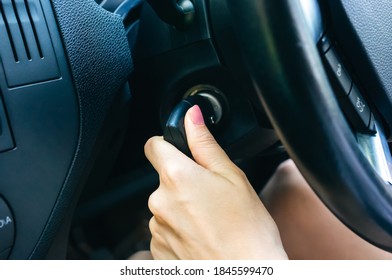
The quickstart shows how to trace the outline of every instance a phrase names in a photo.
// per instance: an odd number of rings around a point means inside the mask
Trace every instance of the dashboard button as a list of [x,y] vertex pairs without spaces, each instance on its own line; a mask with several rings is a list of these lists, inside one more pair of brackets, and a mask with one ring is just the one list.
[[333,74],[333,79],[337,79],[335,80],[338,82],[333,84],[337,84],[338,88],[336,92],[338,96],[347,96],[349,93],[351,88],[352,82],[351,78],[350,77],[338,56],[333,48],[332,49],[331,47],[325,55],[326,61],[327,61],[330,68],[330,70]]
[[323,36],[320,41],[319,45],[323,54],[327,52],[330,49],[331,45],[329,38],[327,36]]
[[0,248],[0,252],[2,252],[8,249],[13,246],[14,240],[14,235],[15,229],[14,220],[11,212],[8,206],[5,201],[1,198],[0,199]]
[[352,88],[348,97],[339,98],[339,101],[346,116],[354,128],[358,131],[364,133],[370,134],[374,134],[375,127],[376,126],[372,125],[371,116],[372,116],[371,111],[368,105],[359,91],[357,87],[353,84]]
[[369,127],[368,125],[369,132],[374,134],[377,133],[376,125],[376,121],[374,115],[372,114],[370,114],[370,118]]
[[350,92],[349,96],[349,100],[351,105],[354,109],[354,114],[357,116],[353,116],[350,118],[354,121],[355,120],[354,126],[360,129],[367,129],[369,125],[370,119],[370,109],[368,105],[366,103],[364,99],[355,85],[353,85],[352,89]]

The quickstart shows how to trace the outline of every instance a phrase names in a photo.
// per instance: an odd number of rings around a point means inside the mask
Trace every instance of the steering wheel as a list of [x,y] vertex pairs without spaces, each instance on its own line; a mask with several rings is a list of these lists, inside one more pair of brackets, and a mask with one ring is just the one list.
[[[314,191],[331,211],[345,224],[360,236],[383,249],[392,251],[392,189],[389,172],[391,167],[390,154],[386,144],[385,132],[391,128],[392,90],[390,86],[391,53],[382,51],[390,45],[390,40],[383,29],[371,29],[377,26],[385,26],[387,11],[391,11],[392,6],[389,2],[383,1],[371,4],[365,1],[325,1],[322,6],[316,1],[227,0],[227,4],[235,21],[234,25],[244,57],[260,102],[265,109],[275,129],[288,152]],[[372,114],[377,117],[370,132],[359,133],[360,128],[347,121],[345,116],[350,114],[337,102],[343,99],[336,97],[336,89],[332,87],[327,76],[323,61],[328,62],[328,58],[323,58],[325,50],[320,52],[316,45],[324,33],[323,15],[330,15],[338,13],[340,20],[336,23],[332,19],[326,34],[335,34],[337,40],[346,37],[355,36],[354,46],[346,46],[350,49],[356,47],[363,51],[353,51],[351,58],[372,66],[363,70],[366,76],[356,73],[355,80],[351,86],[351,92],[361,80],[367,94],[368,104],[361,103],[363,99],[356,99],[353,104],[361,114],[361,105],[368,106],[372,104]],[[386,165],[386,170],[370,160],[369,154],[377,154]],[[336,71],[338,85],[342,74],[339,69],[345,71],[348,65],[338,61]],[[384,149],[376,144],[376,139],[383,141]],[[347,41],[339,41],[341,51]],[[377,88],[371,77],[376,74]],[[339,29],[346,33],[339,38]],[[367,145],[363,146],[362,139],[367,139]],[[335,43],[332,47],[335,52]],[[342,18],[348,19],[346,23]]]

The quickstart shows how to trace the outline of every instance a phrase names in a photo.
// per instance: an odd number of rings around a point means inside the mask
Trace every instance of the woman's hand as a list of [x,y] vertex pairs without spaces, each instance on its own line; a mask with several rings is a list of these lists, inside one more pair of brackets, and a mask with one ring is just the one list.
[[195,161],[186,156],[160,137],[151,138],[145,145],[145,154],[159,174],[160,178],[160,186],[149,198],[149,207],[154,216],[150,222],[150,229],[152,234],[151,253],[155,259],[283,259],[287,257],[282,245],[277,227],[242,171],[231,161],[215,140],[206,127],[199,106],[194,106],[186,113],[185,124],[188,144]]

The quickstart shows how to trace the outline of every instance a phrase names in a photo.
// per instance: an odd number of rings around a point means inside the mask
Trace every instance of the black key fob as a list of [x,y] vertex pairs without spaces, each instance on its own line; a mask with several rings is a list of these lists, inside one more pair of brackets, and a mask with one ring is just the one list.
[[165,140],[175,146],[176,148],[189,157],[192,158],[192,155],[188,146],[188,144],[185,130],[184,119],[187,111],[195,105],[199,106],[203,115],[205,123],[212,132],[217,121],[216,109],[209,99],[202,95],[195,95],[187,98],[181,101],[173,110],[165,126],[163,136]]

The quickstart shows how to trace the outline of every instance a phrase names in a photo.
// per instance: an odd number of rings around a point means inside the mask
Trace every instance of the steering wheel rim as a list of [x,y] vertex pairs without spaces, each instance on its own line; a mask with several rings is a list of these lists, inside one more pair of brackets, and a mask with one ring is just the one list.
[[255,0],[226,0],[232,16],[236,19],[235,28],[245,60],[260,102],[267,113],[278,135],[292,158],[311,187],[328,208],[345,224],[360,236],[379,247],[392,252],[392,187],[379,177],[359,148],[354,135],[345,119],[330,85],[313,37],[309,29],[299,1],[285,0],[279,1]]

